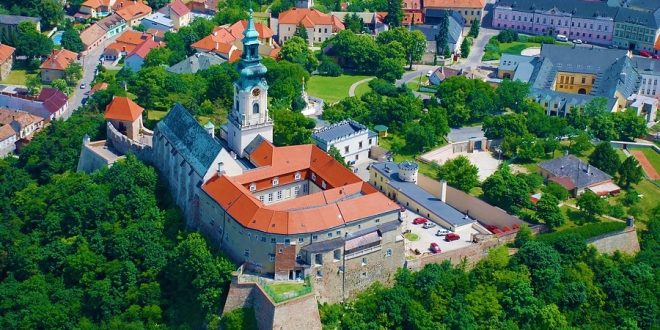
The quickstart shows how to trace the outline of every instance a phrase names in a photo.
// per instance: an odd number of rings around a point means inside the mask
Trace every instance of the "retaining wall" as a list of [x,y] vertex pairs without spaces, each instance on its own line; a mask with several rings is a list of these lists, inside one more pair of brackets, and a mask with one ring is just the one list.
[[630,254],[634,254],[640,251],[640,247],[635,226],[629,226],[622,231],[599,236],[588,240],[589,244],[594,246],[599,252],[608,254],[613,253],[618,250],[619,251]]

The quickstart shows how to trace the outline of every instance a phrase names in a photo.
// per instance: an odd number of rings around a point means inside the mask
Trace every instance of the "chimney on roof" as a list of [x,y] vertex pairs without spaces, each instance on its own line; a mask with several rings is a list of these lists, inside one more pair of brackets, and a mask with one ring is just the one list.
[[214,47],[215,50],[219,49],[219,42],[215,42],[215,49]]
[[443,203],[446,203],[447,185],[447,181],[445,180],[441,180],[440,183],[441,183],[441,187],[440,198]]
[[83,138],[83,145],[89,145],[90,143],[90,136],[87,134],[85,134]]
[[620,75],[620,79],[623,83],[624,81],[625,83],[626,79],[627,76],[625,72],[621,72]]
[[217,171],[217,175],[220,176],[224,174],[224,172],[223,168],[224,164],[223,162],[219,162],[218,164]]

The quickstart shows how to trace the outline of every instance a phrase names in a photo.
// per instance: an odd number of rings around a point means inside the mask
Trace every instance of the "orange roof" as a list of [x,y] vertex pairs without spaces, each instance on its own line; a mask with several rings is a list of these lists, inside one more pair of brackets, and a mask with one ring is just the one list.
[[96,92],[101,90],[105,90],[109,87],[108,83],[102,82],[103,83],[98,83],[93,86],[90,91],[90,95],[95,93]]
[[408,11],[404,12],[404,16],[402,20],[402,24],[404,25],[415,24],[423,24],[424,20],[423,16],[424,16],[421,10],[416,10],[414,11]]
[[140,117],[144,109],[130,99],[126,97],[115,96],[112,100],[106,107],[104,117],[108,119],[124,121],[133,121]]
[[344,29],[344,25],[336,16],[323,13],[315,9],[294,8],[287,11],[280,13],[278,21],[279,24],[292,24],[297,25],[302,24],[306,27],[312,27],[316,25],[332,25],[338,29],[342,30]]
[[[281,147],[276,147],[264,140],[250,155],[250,160],[260,167],[237,176],[215,176],[203,185],[202,189],[206,192],[235,219],[243,226],[252,229],[275,234],[294,234],[316,232],[340,226],[348,222],[362,219],[372,216],[398,210],[397,204],[363,181],[316,146],[312,145],[304,145]],[[321,187],[324,180],[328,189],[267,206],[255,197],[249,190],[250,184],[265,182],[269,184],[257,190],[269,188],[272,178],[278,177],[281,185],[293,182],[295,172],[302,173],[302,179],[311,180],[311,173],[315,175],[315,184]]]
[[180,0],[174,0],[173,2],[169,4],[171,10],[177,14],[178,16],[182,16],[186,14],[190,13],[190,9]]
[[482,10],[485,6],[485,0],[424,0],[424,8],[449,8],[453,9],[466,8],[478,8]]
[[87,0],[81,4],[81,6],[88,7],[96,9],[102,6],[109,7],[110,5],[110,0]]
[[77,53],[64,49],[57,50],[53,50],[50,56],[42,63],[40,67],[41,69],[60,70],[64,70],[68,67],[70,63],[77,59],[78,55]]
[[88,47],[93,44],[104,36],[105,36],[106,32],[104,29],[97,24],[93,24],[81,32],[80,37],[84,45]]
[[[247,27],[247,20],[241,20],[228,27],[232,34],[242,41],[244,31]],[[259,39],[271,38],[275,33],[267,26],[259,22],[254,22],[255,28],[259,34]]]
[[8,59],[11,58],[15,50],[16,49],[12,47],[4,44],[0,44],[0,62],[4,62],[3,63]]
[[131,1],[127,4],[123,6],[116,10],[117,14],[127,21],[144,16],[151,14],[152,8],[142,2]]
[[660,35],[656,40],[654,47],[655,50],[660,50]]
[[127,53],[126,59],[127,58],[133,55],[136,55],[144,59],[147,55],[152,49],[160,47],[164,45],[165,44],[161,42],[157,42],[151,39],[147,39],[142,43],[136,47],[135,47],[133,51],[128,54]]
[[229,57],[228,61],[230,62],[234,62],[239,60],[242,54],[242,51],[238,49],[232,51]]
[[116,52],[122,52],[130,53],[138,46],[145,42],[146,40],[153,39],[153,37],[151,34],[132,30],[128,30],[123,33],[111,44],[107,46],[104,52],[109,52],[107,51],[113,50]]
[[[197,49],[204,51],[214,51],[218,53],[224,54],[226,56],[230,53],[232,46],[231,41],[227,42],[224,37],[217,35],[212,34],[207,36],[192,44],[191,43],[191,47]],[[224,34],[221,35],[224,36]]]

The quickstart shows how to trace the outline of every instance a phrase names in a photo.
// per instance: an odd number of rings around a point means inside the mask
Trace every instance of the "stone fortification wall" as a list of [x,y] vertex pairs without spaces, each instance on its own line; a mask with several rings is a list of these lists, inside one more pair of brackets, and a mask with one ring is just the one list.
[[128,137],[120,132],[109,122],[107,122],[106,135],[107,133],[107,139],[118,152],[124,155],[131,153],[135,154],[138,158],[146,162],[151,162],[152,152],[152,147],[143,143],[129,139]]
[[225,305],[223,309],[223,314],[227,313],[240,308],[253,308],[255,313],[257,324],[260,330],[266,330],[275,329],[279,330],[316,329],[321,329],[321,322],[316,298],[312,293],[284,301],[276,304],[261,288],[256,282],[244,282],[239,280],[241,269],[238,272],[234,273]]
[[593,238],[588,241],[590,245],[593,245],[599,252],[608,254],[613,253],[618,250],[619,251],[630,254],[634,254],[640,251],[640,247],[635,226],[629,226],[622,231],[603,235]]

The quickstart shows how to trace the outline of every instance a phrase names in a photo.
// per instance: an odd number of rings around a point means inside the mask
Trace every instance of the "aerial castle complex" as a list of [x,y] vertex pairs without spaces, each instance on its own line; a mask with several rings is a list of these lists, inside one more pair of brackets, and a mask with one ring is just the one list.
[[313,145],[277,147],[272,144],[273,122],[269,115],[267,99],[268,85],[265,79],[266,69],[260,62],[258,34],[251,16],[243,38],[244,49],[239,66],[240,77],[234,84],[235,96],[228,123],[220,128],[217,137],[215,127],[210,123],[202,127],[187,110],[177,103],[152,131],[143,127],[141,118],[142,108],[127,98],[115,97],[106,110],[107,126],[107,140],[93,142],[86,139],[81,154],[79,170],[90,171],[113,162],[127,153],[134,153],[141,159],[154,165],[166,179],[174,199],[184,214],[189,227],[202,231],[233,260],[245,270],[277,280],[298,280],[310,276],[314,278],[316,296],[325,301],[340,301],[365,288],[374,280],[387,281],[405,261],[399,206],[368,183],[362,180],[322,150]]

